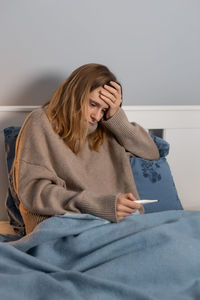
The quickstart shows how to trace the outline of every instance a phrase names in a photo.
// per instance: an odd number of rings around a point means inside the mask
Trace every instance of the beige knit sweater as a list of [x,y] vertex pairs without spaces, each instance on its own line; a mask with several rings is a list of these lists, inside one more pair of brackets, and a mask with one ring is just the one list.
[[102,121],[103,125],[112,133],[105,141],[98,152],[89,150],[88,142],[85,143],[83,150],[76,155],[66,145],[63,141],[54,131],[46,115],[44,108],[39,108],[30,113],[24,123],[17,139],[15,160],[13,167],[13,179],[16,193],[20,201],[20,209],[25,225],[27,233],[31,232],[38,223],[51,216],[63,214],[68,212],[93,214],[116,223],[116,195],[120,193],[127,193],[131,192],[137,199],[139,198],[130,166],[129,158],[131,154],[150,160],[159,159],[159,152],[151,137],[142,127],[135,123],[129,123],[127,118],[122,108],[111,118],[106,121]]

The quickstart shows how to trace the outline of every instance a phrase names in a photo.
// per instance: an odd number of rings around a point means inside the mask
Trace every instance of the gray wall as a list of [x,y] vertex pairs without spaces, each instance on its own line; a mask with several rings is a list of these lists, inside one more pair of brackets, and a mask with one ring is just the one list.
[[116,74],[123,85],[124,91],[124,104],[129,105],[191,105],[200,104],[200,0],[31,0],[0,0],[0,45],[1,49],[0,62],[0,105],[39,105],[45,102],[56,88],[76,67],[89,62],[96,62],[106,64]]

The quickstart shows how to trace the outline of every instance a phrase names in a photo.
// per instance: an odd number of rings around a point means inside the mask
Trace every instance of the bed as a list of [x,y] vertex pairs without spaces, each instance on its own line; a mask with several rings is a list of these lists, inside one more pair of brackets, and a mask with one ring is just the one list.
[[[135,179],[142,194],[144,186],[151,190],[149,200],[156,196],[169,200],[167,205],[156,210],[156,204],[150,208],[146,206],[146,214],[140,215],[134,214],[116,225],[91,215],[68,214],[64,216],[56,216],[41,223],[30,235],[22,236],[11,225],[5,204],[8,194],[9,185],[5,146],[5,128],[13,128],[20,127],[28,113],[37,107],[34,106],[0,106],[0,208],[0,293],[1,299],[63,299],[67,297],[71,299],[162,299],[200,299],[200,203],[199,188],[200,178],[199,174],[200,166],[200,106],[123,106],[129,120],[137,122],[147,129],[161,146],[163,155],[162,162],[164,166],[156,162],[152,165],[147,162],[135,159],[131,162],[135,173]],[[170,171],[170,184],[165,178]],[[156,194],[158,185],[161,194]],[[145,181],[141,184],[141,175]],[[143,193],[141,198],[148,197]],[[166,151],[168,144],[170,148]],[[148,179],[149,187],[146,183]],[[161,181],[160,174],[163,176]]]

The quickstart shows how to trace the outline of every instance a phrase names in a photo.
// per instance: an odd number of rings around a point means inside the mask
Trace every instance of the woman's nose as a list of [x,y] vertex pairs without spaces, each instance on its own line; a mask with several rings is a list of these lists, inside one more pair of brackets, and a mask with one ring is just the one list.
[[101,110],[95,110],[92,114],[92,118],[96,121],[98,122],[101,118]]

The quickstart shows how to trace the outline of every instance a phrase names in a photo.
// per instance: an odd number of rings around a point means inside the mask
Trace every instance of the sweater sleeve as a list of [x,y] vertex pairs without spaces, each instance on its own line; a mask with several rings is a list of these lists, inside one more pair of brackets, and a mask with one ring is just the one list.
[[115,204],[116,200],[116,195],[97,195],[91,191],[83,190],[74,191],[67,189],[64,181],[60,178],[56,176],[51,171],[40,165],[31,164],[22,160],[16,163],[15,168],[19,171],[15,173],[16,191],[19,199],[31,212],[43,215],[49,216],[63,214],[67,212],[82,213],[89,213],[108,220],[112,222],[116,222]]
[[115,137],[118,141],[126,150],[132,154],[145,159],[150,160],[159,159],[159,152],[157,147],[153,140],[146,130],[138,124],[134,122],[132,123],[129,122],[125,113],[122,108],[119,108],[117,112],[109,119],[105,121],[102,121],[103,126],[105,126]]

